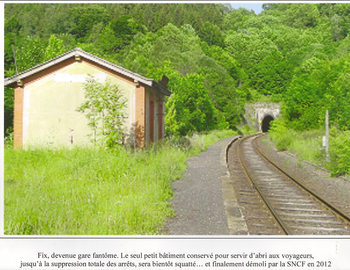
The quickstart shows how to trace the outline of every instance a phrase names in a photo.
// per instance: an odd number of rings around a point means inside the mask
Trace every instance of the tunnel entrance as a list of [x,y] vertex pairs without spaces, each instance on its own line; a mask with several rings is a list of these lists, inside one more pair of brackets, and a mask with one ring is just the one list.
[[270,128],[270,122],[274,120],[274,116],[273,118],[271,115],[268,115],[264,116],[264,117],[262,121],[261,128],[262,132],[268,132]]

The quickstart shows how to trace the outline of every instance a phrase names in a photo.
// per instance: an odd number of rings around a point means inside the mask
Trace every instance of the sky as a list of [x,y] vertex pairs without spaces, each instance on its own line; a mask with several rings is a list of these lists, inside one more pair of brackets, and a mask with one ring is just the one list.
[[241,8],[239,7],[246,8],[248,10],[249,10],[253,9],[255,12],[255,14],[259,14],[262,10],[262,6],[263,2],[257,3],[245,3],[233,2],[235,3],[231,3],[231,6],[236,9]]

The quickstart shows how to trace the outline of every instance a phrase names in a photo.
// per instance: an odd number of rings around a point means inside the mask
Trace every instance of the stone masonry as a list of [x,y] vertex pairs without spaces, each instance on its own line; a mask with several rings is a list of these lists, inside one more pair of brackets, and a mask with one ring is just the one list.
[[246,104],[245,105],[245,113],[243,117],[243,124],[247,124],[250,128],[254,129],[257,131],[262,131],[262,124],[263,120],[267,117],[275,119],[280,117],[281,115],[281,104],[277,103],[273,103],[257,102],[258,103]]

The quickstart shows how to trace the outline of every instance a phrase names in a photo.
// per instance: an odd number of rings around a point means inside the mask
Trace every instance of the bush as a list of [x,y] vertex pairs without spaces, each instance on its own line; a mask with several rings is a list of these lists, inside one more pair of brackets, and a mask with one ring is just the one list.
[[243,135],[251,135],[256,133],[256,130],[251,128],[247,125],[245,125],[237,129],[238,134]]
[[330,152],[331,162],[329,167],[333,176],[336,175],[340,175],[349,174],[350,172],[350,132],[349,130],[344,132],[339,133],[339,131],[337,137],[330,137],[330,148],[329,146]]
[[8,135],[4,137],[4,146],[7,147],[8,147],[12,148],[13,146],[14,135],[12,127],[9,127],[6,132]]
[[326,163],[325,151],[321,149],[322,141],[322,136],[324,136],[324,129],[322,128],[315,130],[310,130],[297,132],[288,128],[282,120],[276,120],[272,122],[269,136],[279,150],[287,150],[287,151],[295,154],[301,160],[306,160],[324,166],[330,170],[332,176],[344,175],[350,173],[350,131],[341,131],[333,127],[330,130],[329,149],[330,155],[330,162]]
[[324,164],[325,160],[325,151],[322,151],[322,137],[324,134],[324,129],[320,129],[316,130],[312,130],[304,131],[296,133],[288,149],[288,151],[293,153],[297,155],[299,159],[308,161],[319,164]]
[[86,101],[76,110],[79,112],[84,113],[88,120],[88,124],[92,131],[90,135],[91,142],[95,144],[99,144],[103,147],[114,148],[117,144],[121,144],[123,135],[124,128],[126,101],[121,91],[117,85],[113,85],[108,79],[105,83],[99,83],[93,75],[88,75],[86,82],[83,84],[84,88]]
[[285,123],[282,119],[277,119],[271,122],[271,126],[269,131],[269,135],[270,137],[274,143],[278,150],[283,151],[287,150],[291,144],[296,134],[295,130],[288,129]]
[[167,131],[176,136],[184,136],[192,132],[199,132],[213,130],[215,127],[214,114],[215,116],[215,109],[210,99],[209,91],[205,87],[202,76],[197,74],[189,74],[185,77],[180,79],[179,82],[177,92],[172,94],[172,98],[167,101],[167,112],[165,118],[165,124],[167,127]]

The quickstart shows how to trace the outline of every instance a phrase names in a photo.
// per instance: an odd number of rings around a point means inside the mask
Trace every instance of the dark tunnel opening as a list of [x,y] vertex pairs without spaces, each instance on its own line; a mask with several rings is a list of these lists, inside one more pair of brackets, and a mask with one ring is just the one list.
[[262,132],[268,132],[270,128],[270,125],[271,121],[275,120],[274,119],[271,115],[267,115],[263,118],[262,123],[262,127],[261,125]]

